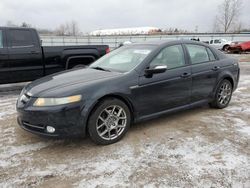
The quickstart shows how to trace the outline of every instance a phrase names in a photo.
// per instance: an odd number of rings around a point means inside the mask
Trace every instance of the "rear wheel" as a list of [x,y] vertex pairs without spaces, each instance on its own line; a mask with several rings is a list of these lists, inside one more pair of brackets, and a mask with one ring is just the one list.
[[239,54],[241,54],[243,52],[242,48],[239,48],[237,52]]
[[222,50],[226,52],[226,50],[227,52],[230,46],[228,45],[224,45],[226,46],[223,46]]
[[118,141],[125,135],[129,128],[130,127],[131,117],[130,111],[126,104],[119,100],[114,98],[110,98],[103,101],[95,108],[89,119],[88,126],[88,130],[91,140],[97,144],[105,145],[114,143]]
[[227,107],[231,99],[233,89],[232,86],[231,82],[229,80],[225,79],[226,80],[221,81],[218,88],[217,89],[214,100],[210,103],[211,108],[212,107],[221,109]]

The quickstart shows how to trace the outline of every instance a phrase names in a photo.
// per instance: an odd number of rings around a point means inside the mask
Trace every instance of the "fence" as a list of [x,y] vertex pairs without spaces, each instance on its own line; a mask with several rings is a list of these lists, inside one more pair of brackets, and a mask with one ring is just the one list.
[[209,41],[212,39],[226,39],[230,41],[250,41],[250,34],[188,34],[184,35],[146,35],[124,36],[81,36],[76,37],[68,36],[41,36],[41,38],[43,42],[43,46],[57,46],[78,45],[95,45],[104,44],[109,45],[111,49],[118,47],[120,43],[125,42],[123,41],[139,42],[156,40],[179,39],[185,39],[198,38],[202,41]]

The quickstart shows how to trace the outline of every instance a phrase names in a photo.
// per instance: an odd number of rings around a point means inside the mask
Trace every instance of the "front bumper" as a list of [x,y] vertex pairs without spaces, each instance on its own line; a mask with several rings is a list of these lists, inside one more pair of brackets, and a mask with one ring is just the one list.
[[[44,136],[54,137],[77,136],[85,136],[84,120],[81,114],[81,108],[80,104],[69,104],[71,105],[66,105],[54,107],[33,107],[33,106],[25,108],[20,108],[17,106],[18,117],[17,118],[18,123],[23,129],[32,133]],[[55,128],[55,132],[49,133],[45,127],[50,126]]]

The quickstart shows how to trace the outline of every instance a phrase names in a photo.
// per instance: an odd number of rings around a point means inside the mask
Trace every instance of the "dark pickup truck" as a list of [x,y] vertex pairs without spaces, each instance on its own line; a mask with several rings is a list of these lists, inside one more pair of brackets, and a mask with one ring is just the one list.
[[30,81],[34,80],[41,77],[57,72],[77,67],[83,67],[95,61],[95,60],[109,52],[109,46],[105,45],[88,45],[66,46],[41,46],[41,41],[37,32],[35,29],[27,28],[0,27],[0,84],[19,82]]

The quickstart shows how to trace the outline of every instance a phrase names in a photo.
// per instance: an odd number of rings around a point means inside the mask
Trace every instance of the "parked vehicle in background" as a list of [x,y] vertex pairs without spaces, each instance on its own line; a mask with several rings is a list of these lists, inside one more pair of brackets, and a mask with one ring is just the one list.
[[234,42],[229,46],[228,51],[232,53],[239,53],[246,52],[250,52],[250,41],[245,41],[247,42]]
[[125,135],[129,128],[131,123],[149,119],[168,113],[193,107],[195,106],[209,103],[211,107],[220,108],[224,108],[228,106],[233,92],[237,87],[239,76],[239,68],[237,60],[229,57],[217,50],[203,43],[187,40],[178,40],[176,41],[159,41],[127,45],[113,51],[109,54],[101,58],[87,68],[56,74],[42,78],[31,83],[26,86],[21,93],[17,103],[18,118],[18,122],[21,127],[26,130],[33,133],[52,137],[74,135],[84,135],[88,134],[93,141],[98,144],[110,144],[118,141]]
[[210,40],[209,44],[215,48],[219,50],[226,51],[227,51],[228,48],[232,42],[225,39],[214,39]]
[[132,42],[130,41],[124,41],[126,42],[121,42],[118,47],[119,48],[123,46],[132,44]]
[[208,44],[209,44],[209,41],[202,41],[203,43]]
[[77,67],[83,67],[88,65],[93,62],[97,59],[109,52],[109,46],[105,45],[95,45],[61,46],[55,46],[47,47],[41,46],[41,42],[38,34],[35,29],[27,28],[0,27],[0,84],[7,83],[30,81],[34,80],[41,77],[57,72]]
[[191,38],[190,40],[196,41],[200,41],[200,39],[198,38]]

